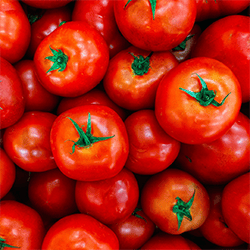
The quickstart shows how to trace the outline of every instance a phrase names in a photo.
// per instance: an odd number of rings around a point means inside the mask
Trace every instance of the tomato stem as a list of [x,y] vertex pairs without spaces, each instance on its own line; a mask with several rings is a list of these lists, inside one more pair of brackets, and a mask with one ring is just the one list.
[[143,217],[137,214],[138,211],[142,211],[143,210],[139,208],[135,208],[135,209],[132,214],[134,216],[138,218],[142,219],[147,223],[146,219]]
[[19,247],[10,245],[5,243],[6,240],[0,237],[0,250],[4,250],[4,247],[13,248],[21,248]]
[[87,148],[92,146],[94,142],[95,143],[101,141],[107,140],[113,138],[115,135],[108,137],[96,137],[92,135],[91,130],[91,118],[90,113],[88,113],[88,117],[86,133],[83,130],[74,120],[69,117],[67,117],[73,124],[79,135],[80,136],[78,140],[77,141],[69,140],[67,141],[71,141],[75,143],[73,144],[72,149],[72,155],[75,151],[75,148],[76,146],[80,148],[82,147]]
[[207,106],[211,104],[217,107],[222,106],[227,98],[231,92],[228,94],[226,96],[222,101],[223,102],[219,103],[215,100],[214,99],[216,95],[216,91],[212,90],[208,90],[207,86],[204,80],[197,74],[196,74],[200,80],[200,82],[202,86],[202,88],[200,92],[195,92],[181,88],[178,88],[181,90],[185,92],[196,99],[202,106]]
[[192,217],[190,213],[190,209],[193,203],[195,194],[195,189],[193,195],[187,203],[182,200],[181,198],[177,197],[175,198],[177,201],[175,205],[173,207],[173,212],[177,215],[178,225],[178,231],[180,227],[183,220],[184,216],[189,220],[191,221],[192,219]]
[[32,14],[29,13],[27,16],[30,23],[30,25],[31,25],[37,21],[37,20],[42,19],[40,18],[44,15]]
[[194,35],[195,34],[191,35],[188,35],[183,42],[179,44],[179,45],[172,49],[172,51],[184,51],[187,45],[186,42],[191,39]]

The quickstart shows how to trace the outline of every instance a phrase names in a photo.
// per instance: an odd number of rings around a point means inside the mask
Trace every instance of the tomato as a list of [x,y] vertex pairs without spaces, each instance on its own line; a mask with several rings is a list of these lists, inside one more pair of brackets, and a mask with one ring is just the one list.
[[249,239],[250,232],[250,194],[249,190],[250,182],[250,171],[236,178],[227,184],[223,190],[221,199],[222,213],[226,223],[233,232],[242,240],[250,244],[250,237]]
[[104,224],[113,224],[121,221],[127,218],[131,215],[135,208],[138,202],[139,196],[139,190],[137,182],[132,172],[124,168],[118,174],[113,177],[98,181],[88,181],[90,182],[77,181],[75,191],[75,195],[77,206],[80,212],[90,215],[98,220]]
[[208,240],[217,245],[224,247],[233,247],[238,246],[244,243],[242,240],[240,240],[226,224],[224,220],[221,208],[221,197],[223,189],[223,186],[211,186],[206,189],[208,192],[210,199],[210,211],[208,216],[206,220],[200,228],[199,228],[203,236]]
[[103,249],[108,250],[119,249],[119,243],[117,238],[113,231],[103,224],[92,217],[88,215],[82,214],[75,214],[64,217],[55,223],[49,230],[45,236],[42,246],[42,250],[64,250],[95,249]]
[[0,129],[6,128],[12,125],[18,121],[24,113],[25,103],[24,94],[21,82],[15,69],[9,62],[4,59],[5,58],[0,57],[0,66],[1,64],[0,73]]
[[57,105],[59,101],[59,97],[48,92],[41,84],[36,72],[34,62],[31,60],[22,60],[17,63],[14,66],[21,81],[23,89],[25,101],[25,111],[52,111]]
[[154,224],[146,214],[141,210],[143,209],[136,208],[132,214],[126,219],[122,221],[115,224],[110,225],[109,228],[111,228],[115,233],[118,238],[120,247],[119,249],[137,249],[141,247],[144,243],[150,239],[153,234],[155,230],[155,226]]
[[154,175],[147,181],[142,190],[141,195],[141,206],[146,215],[164,232],[172,234],[178,234],[198,228],[203,224],[207,217],[209,212],[209,197],[206,190],[201,183],[189,174],[181,170],[169,168],[159,173]]
[[57,167],[54,160],[51,150],[50,143],[50,131],[53,123],[56,118],[54,114],[45,112],[36,111],[32,112],[26,112],[19,121],[15,124],[7,128],[5,131],[3,139],[3,143],[5,151],[15,164],[21,168],[27,171],[36,172],[40,172],[56,168]]
[[18,0],[1,0],[0,7],[0,53],[2,57],[12,64],[20,60],[24,56],[27,49],[29,45],[31,34],[31,29],[30,24],[26,15],[20,4]]
[[27,13],[31,24],[31,37],[29,46],[26,54],[29,58],[33,58],[33,57],[38,46],[45,37],[46,37],[56,29],[58,28],[61,23],[61,22],[70,21],[71,19],[71,11],[69,7],[67,6],[62,6],[64,7],[49,9],[44,10],[41,12],[39,12],[32,14]]
[[214,59],[203,57],[198,57],[184,61],[169,72],[162,80],[157,89],[155,107],[156,118],[164,130],[172,137],[181,142],[188,144],[199,144],[211,142],[221,137],[234,123],[241,107],[241,91],[239,83],[237,79],[230,69],[222,63]]
[[27,0],[21,0],[21,1],[30,6],[37,8],[45,9],[49,9],[56,8],[64,6],[74,0],[31,0],[33,1]]
[[218,20],[214,22],[203,31],[197,42],[197,43],[192,52],[192,57],[199,57],[203,56],[216,59],[220,61],[230,68],[237,78],[239,82],[241,87],[242,97],[242,101],[246,102],[250,101],[250,76],[249,71],[250,59],[249,55],[250,51],[249,40],[250,42],[250,16],[235,15],[231,15]]
[[70,109],[58,116],[53,125],[51,131],[51,144],[52,152],[58,167],[64,174],[70,178],[82,181],[94,181],[101,180],[112,177],[119,173],[124,166],[128,156],[128,137],[124,123],[117,113],[108,107],[100,105],[85,105]]
[[1,155],[0,162],[0,200],[9,192],[13,185],[15,180],[16,171],[14,163],[12,161],[1,147],[0,150],[0,157]]
[[206,1],[202,0],[196,0],[197,10],[196,22],[204,21],[205,20],[218,18],[224,16],[230,16],[234,14],[238,14],[244,10],[250,5],[250,1],[248,0],[229,0],[231,1],[225,0],[218,0],[220,1],[214,0],[210,0]]
[[109,48],[109,53],[111,58],[120,51],[130,46],[129,42],[121,35],[119,31],[115,20],[113,6],[115,1],[111,0],[98,0],[100,1],[92,0],[86,1],[76,1],[74,7],[72,14],[72,21],[86,21],[96,29],[104,38]]
[[181,144],[180,152],[176,160],[178,166],[183,170],[188,172],[200,181],[205,184],[218,185],[227,183],[233,179],[249,171],[250,140],[250,119],[240,112],[233,126],[220,138],[210,143],[199,144],[195,145],[185,144]]
[[111,99],[119,106],[129,110],[136,110],[149,108],[153,108],[155,100],[156,90],[161,80],[170,70],[178,65],[178,63],[174,56],[168,51],[151,53],[148,51],[142,50],[132,46],[127,49],[120,52],[114,57],[110,61],[107,71],[103,80],[103,85],[106,92]]
[[118,27],[125,38],[134,46],[149,51],[165,51],[174,48],[184,40],[191,30],[194,24],[196,15],[196,3],[192,0],[156,0],[151,1],[145,0],[123,0],[114,2],[114,11],[115,17]]
[[72,21],[66,23],[59,27],[42,41],[39,45],[34,56],[34,61],[38,75],[43,86],[50,92],[57,95],[67,97],[73,97],[81,95],[87,92],[96,86],[102,79],[107,69],[109,61],[109,53],[107,44],[101,34],[88,24],[80,21]]
[[105,91],[100,90],[100,89],[95,88],[80,96],[71,98],[69,97],[62,98],[58,106],[57,111],[57,115],[59,115],[65,111],[74,107],[91,104],[95,104],[104,105],[109,107],[115,111],[116,111],[119,116],[124,120],[125,120],[126,115],[125,111],[112,101],[108,96]]
[[129,141],[129,153],[128,158],[126,162],[125,167],[136,173],[140,174],[144,174],[148,175],[157,173],[165,169],[171,165],[179,154],[180,146],[180,142],[170,137],[161,127],[158,122],[156,118],[153,110],[142,110],[132,113],[125,121],[125,125],[128,133]]
[[75,200],[75,189],[76,181],[69,178],[62,174],[58,168],[39,173],[33,173],[30,179],[28,189],[28,193],[29,199],[33,207],[38,211],[53,218],[61,218],[65,216],[73,213],[77,211]]
[[0,233],[0,248],[2,249],[13,248],[23,250],[29,250],[40,249],[45,232],[44,226],[41,218],[39,214],[33,209],[28,206],[16,201],[10,200],[5,200],[0,203],[1,214],[0,219],[1,230]]

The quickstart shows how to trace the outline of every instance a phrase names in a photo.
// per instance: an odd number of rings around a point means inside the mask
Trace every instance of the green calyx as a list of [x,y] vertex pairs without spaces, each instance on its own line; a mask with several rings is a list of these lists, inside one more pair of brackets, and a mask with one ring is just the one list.
[[231,92],[225,96],[225,97],[220,104],[215,100],[214,99],[216,96],[216,91],[212,90],[208,90],[207,86],[204,80],[197,74],[196,74],[198,77],[202,86],[202,88],[200,92],[195,92],[181,88],[178,88],[181,90],[185,92],[196,99],[200,104],[201,105],[206,107],[207,106],[211,104],[217,107],[222,106],[227,98]]
[[190,35],[186,37],[184,41],[174,48],[173,47],[172,51],[184,51],[186,47],[187,44],[186,44],[188,40],[190,40],[194,35],[195,34],[191,35]]
[[5,243],[6,240],[0,237],[0,250],[4,250],[4,247],[13,248],[21,248],[19,247],[10,245]]
[[195,190],[191,198],[187,203],[182,200],[181,198],[177,197],[176,198],[177,202],[176,203],[173,207],[173,212],[177,215],[178,225],[178,231],[180,227],[183,220],[184,216],[189,220],[191,221],[192,219],[192,217],[190,213],[190,209],[193,203],[195,194]]
[[61,23],[60,21],[59,27],[66,23],[66,21],[62,21]]
[[107,140],[113,138],[115,135],[108,137],[96,137],[92,135],[91,130],[91,118],[90,113],[88,113],[88,117],[86,133],[83,130],[74,120],[69,117],[67,117],[73,124],[79,135],[80,136],[78,140],[76,141],[70,140],[66,140],[74,142],[73,146],[72,147],[72,155],[75,151],[75,148],[76,146],[80,148],[87,148],[91,147],[94,143],[101,141]]
[[43,15],[33,14],[28,14],[27,16],[30,23],[30,25],[31,25],[40,19]]
[[138,218],[142,219],[147,223],[146,219],[143,217],[137,214],[138,211],[142,211],[142,209],[136,208],[135,209],[132,214],[134,216]]
[[150,55],[145,58],[142,55],[136,56],[132,53],[130,53],[134,58],[134,60],[131,66],[132,69],[134,74],[136,75],[140,75],[141,76],[147,73],[150,67],[150,63],[149,60],[153,52],[151,52]]
[[[151,7],[153,17],[153,21],[155,19],[155,15],[156,5],[157,0],[149,0]],[[128,7],[126,6],[133,0],[128,0],[128,1],[124,7],[124,8]]]
[[50,47],[50,49],[53,54],[53,56],[49,56],[44,58],[47,59],[53,62],[53,63],[52,67],[45,73],[51,72],[51,71],[59,69],[58,71],[60,72],[64,71],[67,65],[68,60],[68,56],[62,52],[63,51],[59,49],[58,51]]

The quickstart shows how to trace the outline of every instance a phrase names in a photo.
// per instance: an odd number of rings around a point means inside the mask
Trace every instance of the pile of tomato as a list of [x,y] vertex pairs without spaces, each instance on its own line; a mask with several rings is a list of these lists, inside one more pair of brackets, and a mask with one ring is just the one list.
[[0,250],[17,249],[23,250],[142,249],[250,249],[250,133],[249,107],[250,95],[250,33],[249,0],[20,0],[0,0]]

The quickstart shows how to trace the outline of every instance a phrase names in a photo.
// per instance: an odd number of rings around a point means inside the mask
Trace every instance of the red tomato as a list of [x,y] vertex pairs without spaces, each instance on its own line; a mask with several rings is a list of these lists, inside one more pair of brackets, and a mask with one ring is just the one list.
[[53,123],[56,118],[57,117],[53,114],[45,112],[36,111],[32,112],[26,112],[19,121],[15,124],[7,128],[4,134],[3,141],[4,149],[8,155],[16,165],[23,169],[27,171],[36,172],[42,172],[48,170],[53,169],[57,167],[54,160],[51,150],[50,143],[50,131]]
[[31,24],[31,38],[29,46],[26,54],[29,58],[33,58],[33,57],[38,46],[45,37],[46,37],[56,29],[58,28],[60,23],[66,21],[70,21],[71,19],[71,11],[69,7],[65,6],[59,8],[47,9],[41,13],[31,14],[30,20]]
[[16,172],[15,165],[2,148],[0,148],[0,190],[0,200],[9,192],[13,185],[15,180]]
[[120,52],[113,58],[110,61],[109,66],[103,81],[103,85],[108,96],[118,105],[126,109],[132,110],[136,110],[149,108],[153,108],[155,100],[156,90],[161,80],[170,70],[178,65],[178,61],[176,59],[169,51],[150,53],[149,51],[145,51],[132,46],[127,49]]
[[227,184],[224,189],[222,193],[221,205],[222,207],[222,213],[226,223],[233,232],[242,240],[250,244],[250,237],[249,239],[250,232],[250,194],[249,190],[250,184],[250,171],[238,177]]
[[117,113],[108,107],[100,105],[85,105],[70,109],[58,116],[52,127],[51,134],[51,145],[53,154],[58,167],[64,174],[70,178],[83,181],[94,181],[101,180],[112,177],[119,173],[124,166],[128,156],[128,137],[124,123]]
[[187,36],[191,30],[194,24],[196,15],[196,3],[192,0],[155,0],[151,1],[145,0],[138,1],[124,0],[114,2],[114,8],[115,18],[119,29],[126,39],[133,45],[139,48],[150,51],[164,51],[172,49],[182,42]]
[[24,56],[27,49],[29,45],[31,34],[31,29],[29,21],[25,13],[20,4],[18,0],[1,0],[0,5],[0,55],[12,64],[20,60]]
[[74,0],[31,0],[33,1],[27,0],[21,0],[21,1],[30,6],[37,8],[45,9],[49,9],[56,8],[64,6]]
[[170,137],[161,127],[158,122],[156,118],[153,110],[141,110],[131,114],[125,121],[125,125],[128,133],[129,141],[129,155],[125,165],[125,167],[138,174],[144,174],[148,175],[157,173],[165,169],[171,165],[174,161],[178,155],[180,148],[180,142]]
[[109,60],[109,54],[108,47],[103,37],[95,29],[85,22],[77,21],[72,21],[66,23],[59,27],[42,41],[39,45],[34,56],[34,61],[37,71],[39,77],[43,86],[52,93],[60,96],[69,97],[73,97],[81,95],[87,92],[96,86],[103,78],[108,66]]
[[206,220],[203,224],[199,229],[204,237],[211,242],[217,245],[224,247],[233,247],[238,246],[244,243],[239,237],[235,235],[231,229],[227,226],[224,220],[221,208],[221,195],[223,190],[223,186],[209,186],[211,187],[207,187],[207,189],[210,199],[210,211],[208,216]]
[[24,94],[22,84],[14,67],[7,61],[4,58],[0,57],[0,66],[1,64],[0,73],[0,129],[6,128],[12,125],[18,121],[24,113],[25,103]]
[[139,196],[139,190],[137,182],[132,172],[126,169],[122,169],[116,176],[102,180],[98,181],[91,181],[87,182],[77,181],[76,186],[75,195],[77,206],[80,212],[90,215],[105,224],[112,224],[117,223],[129,217],[135,209],[138,202]]
[[121,35],[119,31],[115,20],[113,6],[115,1],[111,0],[98,0],[100,1],[92,0],[86,1],[76,1],[74,7],[72,15],[72,21],[86,21],[96,29],[104,38],[109,48],[109,53],[111,58],[120,51],[130,46],[129,42]]
[[55,223],[49,230],[45,236],[42,246],[42,250],[54,250],[58,249],[63,250],[97,249],[101,249],[110,250],[119,249],[119,243],[117,238],[113,231],[103,224],[92,217],[88,215],[82,214],[75,214],[64,217]]
[[176,160],[176,162],[180,165],[181,169],[188,172],[200,181],[205,184],[217,185],[220,184],[225,184],[237,177],[249,171],[250,139],[250,119],[240,112],[233,126],[220,138],[210,143],[198,144],[197,145],[181,144],[180,152]]
[[1,214],[0,219],[1,230],[0,237],[0,248],[2,249],[13,248],[21,250],[29,250],[40,249],[45,232],[44,226],[41,218],[39,214],[33,209],[28,206],[16,201],[10,200],[5,200],[0,203]]
[[150,239],[153,234],[155,230],[155,226],[154,224],[150,219],[142,210],[143,209],[136,208],[132,214],[126,219],[122,221],[115,224],[113,224],[109,226],[115,233],[118,238],[120,247],[119,249],[137,249],[141,247],[144,243]]
[[250,38],[250,16],[235,15],[231,15],[218,20],[214,22],[203,31],[197,42],[197,43],[192,52],[192,57],[200,57],[202,56],[216,59],[216,60],[220,61],[230,68],[237,78],[239,82],[241,87],[242,97],[242,101],[246,102],[250,101],[250,76],[249,72],[250,58],[250,48],[249,44]]
[[31,60],[22,60],[15,64],[14,66],[20,78],[23,88],[24,95],[25,99],[25,111],[50,111],[54,109],[58,103],[59,101],[59,97],[50,93],[42,86],[40,81],[35,70],[35,66],[33,61]]
[[162,80],[158,87],[156,95],[155,110],[157,120],[166,132],[175,139],[187,144],[199,144],[211,142],[219,138],[232,126],[236,119],[241,106],[241,91],[239,83],[237,79],[230,69],[222,63],[214,59],[203,57],[198,57],[183,62],[169,72]]
[[76,181],[69,178],[62,174],[58,168],[54,169],[39,173],[33,173],[30,179],[28,189],[28,193],[29,199],[33,207],[38,211],[53,218],[60,218],[73,213],[77,211],[75,200],[75,187]]
[[143,210],[150,219],[164,232],[172,234],[178,234],[198,228],[203,224],[207,217],[209,212],[209,197],[206,190],[200,182],[186,172],[176,169],[172,169],[168,168],[160,173],[154,175],[147,181],[142,190],[141,197],[141,205]]
[[125,111],[112,101],[104,91],[95,88],[80,96],[71,98],[62,98],[58,106],[57,111],[57,115],[59,115],[65,111],[67,110],[75,107],[80,106],[91,104],[97,104],[107,106],[116,111],[119,116],[124,120],[125,120],[126,115]]

